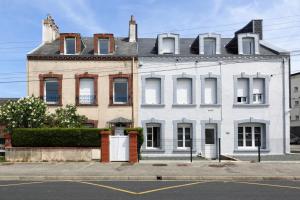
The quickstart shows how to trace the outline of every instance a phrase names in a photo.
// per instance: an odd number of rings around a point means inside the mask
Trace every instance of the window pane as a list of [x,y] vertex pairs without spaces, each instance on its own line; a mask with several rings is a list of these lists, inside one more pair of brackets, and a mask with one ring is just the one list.
[[191,147],[191,141],[189,140],[185,140],[185,147]]
[[183,128],[178,128],[178,133],[177,131],[178,135],[178,140],[183,140]]
[[153,127],[153,147],[157,147],[156,148],[160,147],[160,127]]
[[175,39],[173,38],[163,38],[163,53],[168,54],[174,54],[175,52]]
[[82,79],[80,79],[79,99],[79,103],[82,104],[93,104],[95,99],[94,92],[94,79],[86,78]]
[[215,144],[215,140],[214,129],[212,129],[206,128],[205,131],[205,144]]
[[252,146],[252,133],[247,133],[246,131],[246,146]]
[[238,136],[238,146],[241,147],[243,146],[243,142],[244,138],[243,137],[243,133],[239,133]]
[[254,38],[245,38],[241,39],[243,40],[243,54],[248,54],[248,55],[250,54],[254,54]]
[[238,133],[243,133],[243,127],[238,127]]
[[190,134],[191,136],[191,132],[190,128],[186,127],[185,130],[185,138],[186,140],[190,140],[191,139]]
[[99,44],[99,53],[102,54],[108,54],[109,52],[109,39],[99,39],[98,46]]
[[114,84],[114,102],[117,103],[127,103],[128,101],[128,83],[127,79],[115,79]]
[[66,44],[65,50],[66,48],[66,54],[75,54],[75,40],[76,42],[75,38],[66,38],[65,41],[65,46]]
[[192,79],[188,78],[178,78],[177,81],[177,104],[191,104],[192,102]]
[[204,54],[207,55],[212,55],[216,54],[216,39],[214,38],[205,38],[204,41]]
[[58,84],[58,80],[56,79],[47,79],[49,80],[45,80],[45,99],[47,103],[58,103],[59,99]]
[[160,104],[161,102],[161,79],[157,78],[148,78],[146,79],[145,94],[145,103],[148,104]]
[[237,102],[242,103],[247,103],[249,91],[249,79],[245,78],[238,78],[237,83]]

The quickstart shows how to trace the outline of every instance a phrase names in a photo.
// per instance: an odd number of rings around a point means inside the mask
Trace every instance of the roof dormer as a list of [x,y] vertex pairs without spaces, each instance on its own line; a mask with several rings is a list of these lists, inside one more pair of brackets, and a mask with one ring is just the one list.
[[259,54],[259,35],[254,33],[239,33],[241,34],[237,34],[238,40],[238,54],[243,55],[250,55]]
[[158,46],[158,54],[179,54],[179,34],[167,33],[163,33],[165,34],[159,34],[157,38]]
[[94,55],[102,55],[113,54],[115,50],[115,42],[114,35],[109,33],[105,33],[103,34],[94,34]]
[[81,37],[79,33],[61,33],[60,36],[60,54],[67,55],[76,55],[80,54],[81,50]]
[[208,55],[222,54],[221,53],[221,36],[220,34],[210,33],[206,33],[204,34],[200,34],[199,37],[199,54]]

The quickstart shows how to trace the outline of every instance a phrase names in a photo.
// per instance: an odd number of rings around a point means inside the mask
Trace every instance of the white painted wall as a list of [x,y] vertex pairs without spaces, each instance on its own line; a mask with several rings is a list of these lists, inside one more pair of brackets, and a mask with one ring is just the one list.
[[[289,119],[288,102],[289,98],[288,87],[289,87],[288,80],[289,78],[287,61],[283,69],[282,60],[264,61],[257,62],[231,63],[233,64],[224,63],[221,67],[222,74],[220,74],[220,67],[218,63],[214,62],[200,62],[196,64],[191,61],[175,63],[175,61],[164,58],[139,58],[142,65],[139,69],[139,80],[141,80],[141,76],[150,74],[165,75],[164,92],[164,107],[151,107],[141,106],[139,112],[140,125],[142,126],[141,121],[145,120],[149,120],[153,118],[157,120],[165,120],[165,140],[161,142],[165,143],[165,152],[150,152],[144,153],[144,156],[168,156],[189,155],[187,154],[177,154],[173,152],[173,141],[177,141],[173,136],[173,120],[180,120],[183,118],[190,120],[196,120],[196,154],[203,153],[201,150],[201,120],[221,120],[221,130],[218,130],[222,140],[222,154],[226,154],[230,155],[235,154],[234,149],[234,121],[252,118],[270,121],[269,131],[270,141],[270,151],[266,154],[282,154],[289,151]],[[269,106],[259,107],[237,107],[233,106],[234,92],[234,75],[239,75],[243,72],[248,75],[255,75],[259,72],[263,75],[270,75],[269,90]],[[196,75],[196,107],[173,107],[173,81],[172,76],[181,74]],[[222,106],[206,107],[200,107],[201,95],[200,75],[206,75],[210,72],[215,75],[221,75],[221,82],[222,94]],[[140,99],[142,99],[142,84],[139,84],[139,91]],[[243,155],[250,154],[257,154],[252,152],[247,153],[238,153]],[[283,83],[285,84],[285,96],[283,93]],[[286,75],[283,81],[283,72]],[[285,108],[285,113],[282,109]],[[236,60],[240,62],[243,60]]]
[[[298,75],[291,76],[291,111],[291,127],[293,127],[300,126],[300,120],[299,118],[299,120],[296,119],[296,115],[297,117],[298,115],[300,119],[300,76],[300,74]],[[299,101],[299,105],[294,104],[296,103],[294,102]],[[298,91],[295,91],[295,87],[298,87]]]

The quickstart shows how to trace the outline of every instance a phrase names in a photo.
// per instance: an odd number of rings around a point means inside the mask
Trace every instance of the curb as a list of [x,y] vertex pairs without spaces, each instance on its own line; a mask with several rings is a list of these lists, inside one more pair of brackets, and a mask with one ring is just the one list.
[[174,180],[183,181],[239,181],[254,181],[277,180],[300,180],[300,176],[0,176],[0,181],[176,181]]

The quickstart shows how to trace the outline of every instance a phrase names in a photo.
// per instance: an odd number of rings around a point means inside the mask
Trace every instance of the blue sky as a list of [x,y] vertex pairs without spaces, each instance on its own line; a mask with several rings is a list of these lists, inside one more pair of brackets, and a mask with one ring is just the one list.
[[[94,33],[109,32],[113,33],[118,36],[127,36],[128,30],[128,21],[131,14],[133,14],[137,20],[139,31],[139,37],[155,37],[158,32],[177,32],[183,37],[196,37],[197,34],[207,32],[216,32],[222,34],[223,37],[231,37],[235,31],[252,19],[259,18],[264,19],[264,39],[279,47],[289,50],[300,50],[300,0],[271,0],[267,1],[253,0],[151,0],[39,0],[0,0],[0,23],[1,27],[0,36],[0,82],[11,81],[26,81],[26,53],[40,44],[41,40],[42,19],[49,13],[52,15],[59,27],[61,32],[78,32],[85,36],[90,36]],[[26,82],[20,82],[18,83],[0,83],[0,97],[17,97],[26,96]],[[292,72],[300,71],[300,56],[292,56]]]

